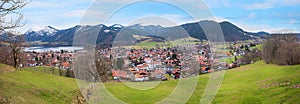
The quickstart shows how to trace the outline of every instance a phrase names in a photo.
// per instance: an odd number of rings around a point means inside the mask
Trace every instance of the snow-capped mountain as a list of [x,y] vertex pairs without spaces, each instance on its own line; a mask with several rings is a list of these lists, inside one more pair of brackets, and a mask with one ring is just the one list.
[[[203,21],[198,22],[189,23],[172,27],[163,27],[159,25],[148,25],[144,26],[139,24],[128,26],[123,26],[119,24],[108,26],[101,24],[93,26],[83,26],[79,25],[66,29],[59,30],[54,28],[50,26],[47,26],[42,29],[38,30],[29,30],[24,34],[25,38],[28,42],[32,42],[36,41],[45,42],[51,44],[65,44],[72,45],[74,36],[77,32],[85,33],[80,37],[87,38],[91,36],[97,32],[97,39],[96,44],[110,44],[113,42],[117,35],[123,39],[135,39],[132,35],[149,36],[147,35],[159,36],[169,40],[184,38],[182,35],[183,34],[181,30],[183,29],[192,37],[200,39],[207,39],[207,38],[203,30],[199,25],[220,25],[223,31],[225,40],[228,41],[244,40],[251,39],[250,35],[256,36],[260,33],[255,33],[247,32],[229,22],[225,22]],[[119,34],[120,31],[123,34]],[[264,34],[269,34],[265,32]]]
[[55,33],[59,30],[50,26],[47,26],[41,29],[42,30],[31,29],[27,31],[24,35],[30,34],[28,35],[32,36],[40,36],[38,35],[43,36],[51,36],[55,34]]
[[59,30],[50,26],[47,26],[41,29],[42,30],[31,29],[27,31],[24,35],[24,36],[27,41],[31,41],[42,40],[52,36],[56,34]]
[[[111,41],[112,37],[110,36],[114,35],[123,28],[123,26],[119,24],[117,24],[110,26],[106,26],[102,24],[98,24],[100,25],[91,26],[87,25],[85,26],[81,25],[77,25],[73,27],[59,30],[54,28],[50,26],[47,26],[40,30],[35,30],[31,29],[27,31],[24,35],[25,39],[29,42],[34,42],[38,41],[42,42],[53,43],[72,44],[74,36],[76,33],[77,32],[85,32],[94,31],[98,29],[100,29],[99,33],[97,34],[102,38],[97,39],[97,41],[102,42],[110,40]],[[85,38],[86,38],[86,36],[82,36]]]

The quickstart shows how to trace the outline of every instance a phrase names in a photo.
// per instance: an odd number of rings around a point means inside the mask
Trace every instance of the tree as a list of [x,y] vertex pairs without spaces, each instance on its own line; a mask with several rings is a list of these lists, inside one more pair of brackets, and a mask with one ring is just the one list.
[[0,38],[2,41],[4,45],[0,47],[0,50],[4,52],[0,53],[0,54],[3,58],[0,62],[3,63],[14,66],[15,67],[19,67],[22,61],[24,56],[23,54],[22,43],[25,41],[23,37],[24,36],[18,35],[13,34],[15,33],[7,32],[5,38]]
[[[74,61],[73,68],[72,68],[77,79],[86,80],[84,81],[93,82],[99,82],[97,81],[105,82],[108,80],[111,74],[110,72],[112,68],[112,66],[110,58],[102,56],[98,53],[94,54],[93,52],[85,52],[83,53],[77,53],[76,57],[75,58],[76,60]],[[93,47],[86,47],[84,48],[90,51],[94,51]]]
[[22,36],[18,35],[17,34],[12,32],[8,32],[8,30],[15,29],[15,28],[23,26],[23,25],[21,22],[23,16],[19,9],[25,6],[25,5],[30,2],[26,0],[1,0],[0,3],[0,50],[4,52],[0,52],[0,56],[4,57],[4,59],[0,60],[3,64],[4,63],[15,66],[16,67],[20,64],[21,60],[22,52],[22,48],[21,46],[24,41],[24,37],[23,39]]
[[266,63],[276,64],[283,65],[291,65],[300,64],[300,44],[298,40],[297,39],[296,35],[292,34],[277,34],[275,35],[274,35],[266,41],[266,42],[263,49],[263,59],[264,59]]
[[116,70],[122,69],[124,65],[124,59],[122,58],[117,58],[113,59],[114,64],[113,62],[113,64]]
[[30,2],[27,0],[1,0],[0,3],[0,30],[1,32],[8,29],[12,29],[23,26],[23,24],[21,22],[23,15],[19,10],[20,9]]
[[109,78],[109,71],[111,71],[112,65],[108,63],[111,61],[107,58],[103,57],[99,58],[96,60],[96,74],[98,77],[99,79],[100,77],[101,82],[106,82]]
[[[261,60],[262,55],[261,57],[262,52],[259,50],[255,48],[256,49],[254,49],[250,51],[250,50],[245,52],[245,54],[241,56],[243,57],[239,59],[240,63],[245,65],[246,64],[252,64],[250,63],[255,62]],[[235,60],[237,60],[236,58]]]
[[7,42],[9,45],[10,50],[11,48],[11,54],[13,62],[13,66],[16,67],[18,67],[20,64],[22,60],[22,55],[23,57],[22,52],[23,54],[22,49],[23,51],[22,46],[22,42],[24,42],[24,38],[21,36],[17,36],[11,33],[8,33],[8,38],[10,38],[6,40],[8,40]]

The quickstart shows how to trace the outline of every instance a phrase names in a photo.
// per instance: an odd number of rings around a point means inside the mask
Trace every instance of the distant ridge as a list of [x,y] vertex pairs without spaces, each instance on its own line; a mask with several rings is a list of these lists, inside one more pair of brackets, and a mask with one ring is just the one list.
[[68,45],[72,45],[75,32],[78,31],[91,31],[97,27],[100,27],[101,29],[98,34],[98,38],[96,43],[101,44],[111,44],[112,42],[120,31],[128,38],[133,39],[132,35],[136,35],[145,36],[149,35],[158,36],[165,38],[168,40],[172,40],[175,38],[184,38],[177,29],[184,29],[192,37],[202,40],[206,40],[207,38],[203,30],[199,25],[212,25],[216,24],[220,25],[224,35],[226,41],[233,41],[253,39],[253,37],[257,37],[269,35],[269,33],[261,31],[263,32],[254,33],[245,31],[235,25],[231,23],[226,21],[218,23],[214,21],[205,20],[201,21],[192,23],[187,23],[182,25],[170,27],[163,27],[159,25],[153,25],[143,26],[139,24],[128,26],[123,26],[119,24],[115,24],[111,26],[108,26],[101,24],[93,26],[85,26],[77,25],[73,27],[66,29],[58,30],[53,27],[49,26],[45,27],[41,30],[32,31],[34,30],[28,30],[24,35],[25,39],[29,42],[45,42],[51,44],[51,43]]

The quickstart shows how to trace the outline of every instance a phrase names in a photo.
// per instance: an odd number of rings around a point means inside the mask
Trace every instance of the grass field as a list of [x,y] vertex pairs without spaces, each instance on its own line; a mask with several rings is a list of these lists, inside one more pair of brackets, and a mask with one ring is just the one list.
[[0,74],[3,73],[7,73],[12,72],[16,70],[14,67],[8,65],[2,64],[0,64]]
[[[278,103],[300,103],[300,88],[292,88],[300,85],[300,65],[290,66],[286,66],[268,65],[263,62],[257,62],[257,63],[226,71],[223,83],[216,97],[212,103],[223,103],[227,104],[238,103],[265,103],[269,104]],[[73,79],[51,75],[44,73],[24,70],[22,71],[17,71],[3,74],[0,74],[0,97],[4,97],[10,99],[10,101],[18,103],[70,103],[76,96],[78,89],[77,85],[74,79]],[[110,82],[104,84],[110,93],[124,102],[132,104],[133,103],[146,103],[144,104],[154,103],[160,101],[169,95],[173,91],[175,86],[179,83],[178,80],[161,82],[157,87],[147,90],[139,90],[131,88],[122,83]],[[199,78],[196,88],[193,92],[191,97],[189,97],[187,102],[192,104],[199,103],[209,79],[210,74],[206,74],[199,77],[194,77],[183,79],[187,81],[194,78]],[[172,103],[180,102],[181,99],[173,99]],[[142,82],[141,84],[146,84],[149,82]]]
[[[77,99],[76,98],[79,92],[76,82],[74,79],[63,77],[53,75],[40,72],[30,71],[24,70],[20,71],[18,70],[13,72],[7,73],[0,73],[0,99],[5,99],[10,103],[21,104],[34,104],[51,103],[53,104],[70,103]],[[1,63],[0,66],[4,66]],[[2,70],[2,67],[0,67],[0,70]],[[1,100],[0,101],[1,104]]]
[[23,70],[37,72],[47,73],[48,74],[59,75],[59,69],[56,67],[41,66],[36,66],[38,67],[24,68],[20,70]]
[[281,103],[300,103],[300,89],[290,88],[300,84],[300,65],[292,66],[287,66],[267,65],[262,62],[259,62],[254,64],[245,66],[235,69],[227,71],[221,88],[213,102],[214,103],[256,103],[254,104],[261,103],[266,103],[270,104]]
[[[161,42],[157,42],[150,40],[146,40],[139,43],[134,46],[134,48],[152,48],[156,47],[157,43],[158,45],[165,44],[169,44],[169,46],[165,46],[165,48],[167,47],[171,47],[181,45],[194,45],[199,42],[192,42],[194,41],[198,40],[197,39],[190,37],[187,38],[184,38],[171,41]],[[161,45],[160,47],[162,47]]]
[[146,40],[147,41],[143,41],[135,45],[135,46],[148,48],[152,48],[156,47],[156,44],[161,44],[165,42],[157,42]]
[[[239,68],[226,71],[224,81],[213,103],[225,103],[229,104],[234,103],[290,103],[300,103],[300,89],[290,88],[294,86],[300,84],[300,65],[292,66],[287,66],[267,65],[263,62],[259,62],[254,64],[244,66]],[[149,90],[144,91],[136,90],[127,87],[121,84],[106,83],[106,86],[113,95],[118,98],[128,103],[153,103],[160,100],[164,97],[168,95],[172,90],[172,86],[176,86],[176,81],[170,81],[168,82],[162,82],[159,87]],[[209,77],[209,74],[199,76],[198,84],[193,94],[190,98],[187,103],[199,103]],[[148,99],[142,99],[146,97]]]

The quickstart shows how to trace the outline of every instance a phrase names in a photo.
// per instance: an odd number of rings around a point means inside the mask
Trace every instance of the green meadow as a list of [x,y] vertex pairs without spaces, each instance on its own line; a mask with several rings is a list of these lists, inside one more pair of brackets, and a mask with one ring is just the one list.
[[[218,93],[212,102],[213,103],[223,103],[228,104],[243,103],[247,104],[252,103],[265,103],[269,104],[280,103],[300,103],[300,88],[295,88],[300,85],[300,65],[288,66],[268,65],[261,61],[253,64],[240,67],[235,69],[227,70],[225,73],[224,79]],[[35,103],[33,104],[50,103],[54,104],[61,103],[71,103],[75,101],[76,97],[79,93],[79,89],[77,86],[76,80],[68,78],[28,69],[20,71],[6,65],[0,65],[0,97],[5,98],[12,103]],[[125,83],[113,82],[108,82],[104,84],[107,89],[113,96],[126,103],[134,104],[137,103],[142,103],[146,104],[159,102],[169,96],[176,88],[175,88],[179,82],[178,80],[171,80],[169,81],[164,81],[154,88],[146,90],[140,90],[128,87]],[[199,103],[209,79],[210,74],[205,74],[198,77],[192,77],[184,79],[188,84],[190,79],[198,78],[197,84],[186,103],[194,104]],[[175,103],[182,99],[175,99],[170,103]],[[138,84],[148,84],[151,82],[142,82]],[[9,70],[15,70],[12,72]]]
[[[0,73],[0,97],[2,100],[2,102],[0,100],[0,103],[8,102],[8,103],[19,104],[39,104],[50,103],[55,104],[70,103],[75,101],[76,97],[79,93],[79,89],[77,86],[77,84],[75,79],[63,77],[36,71],[29,71],[28,69],[24,70],[20,70],[10,67],[10,69],[6,69],[6,73]],[[0,64],[0,70],[3,70],[6,65]],[[7,70],[15,70],[14,72],[10,72]]]

